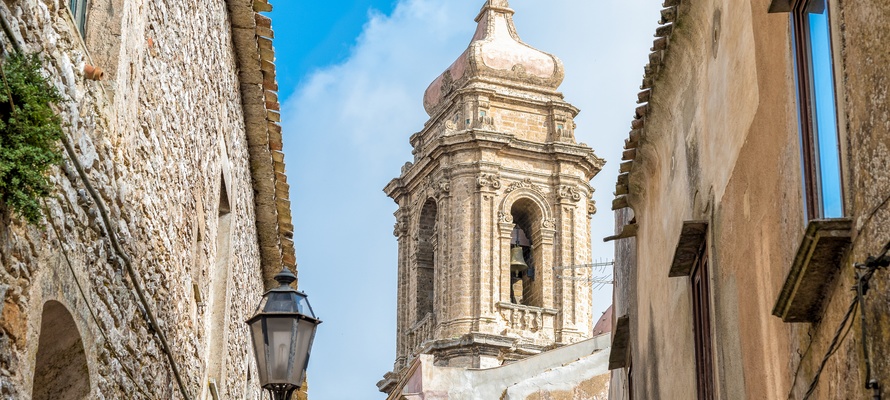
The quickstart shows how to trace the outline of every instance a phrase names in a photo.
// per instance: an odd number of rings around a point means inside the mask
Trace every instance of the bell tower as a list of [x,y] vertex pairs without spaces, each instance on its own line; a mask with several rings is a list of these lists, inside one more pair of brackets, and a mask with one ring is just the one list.
[[381,391],[390,392],[420,353],[434,354],[436,365],[487,369],[590,337],[592,326],[589,268],[564,268],[590,263],[590,215],[595,212],[590,181],[605,164],[587,145],[575,141],[573,120],[580,110],[567,103],[557,90],[565,75],[561,61],[520,41],[507,0],[487,0],[477,18],[478,27],[468,47],[451,66],[427,88],[423,101],[430,118],[421,131],[410,136],[414,159],[402,167],[401,176],[388,184],[384,191],[398,204],[394,234],[398,239],[398,269],[397,352],[394,368],[378,385]]

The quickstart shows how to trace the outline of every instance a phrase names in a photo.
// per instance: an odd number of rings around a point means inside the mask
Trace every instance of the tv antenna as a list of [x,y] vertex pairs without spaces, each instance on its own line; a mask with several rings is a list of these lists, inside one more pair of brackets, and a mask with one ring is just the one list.
[[[554,267],[553,270],[557,272],[556,278],[574,281],[586,282],[591,284],[594,290],[600,290],[607,285],[614,284],[613,275],[610,269],[615,266],[614,260],[599,261],[593,263]],[[582,269],[589,269],[591,272],[591,276],[574,276],[564,275],[559,272],[568,271],[579,270]]]

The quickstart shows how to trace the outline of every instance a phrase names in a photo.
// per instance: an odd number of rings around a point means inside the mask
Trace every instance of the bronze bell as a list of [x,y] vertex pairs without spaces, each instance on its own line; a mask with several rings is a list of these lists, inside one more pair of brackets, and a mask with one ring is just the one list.
[[519,246],[511,247],[511,260],[510,267],[511,273],[516,273],[525,272],[530,267],[526,264],[523,253],[523,248]]

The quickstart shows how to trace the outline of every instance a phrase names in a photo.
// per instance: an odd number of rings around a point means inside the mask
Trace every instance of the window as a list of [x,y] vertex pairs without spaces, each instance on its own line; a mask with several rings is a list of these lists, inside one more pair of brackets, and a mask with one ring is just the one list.
[[695,358],[698,400],[714,400],[713,356],[711,336],[710,295],[707,252],[703,252],[697,261],[691,276],[695,351]]
[[76,24],[78,29],[82,36],[85,35],[86,27],[86,14],[87,4],[88,0],[69,0],[69,5],[71,12],[74,17],[75,24]]
[[832,60],[828,0],[796,0],[792,14],[799,112],[803,175],[804,181],[805,212],[808,219],[837,218],[844,216],[843,197],[834,85],[834,76]]

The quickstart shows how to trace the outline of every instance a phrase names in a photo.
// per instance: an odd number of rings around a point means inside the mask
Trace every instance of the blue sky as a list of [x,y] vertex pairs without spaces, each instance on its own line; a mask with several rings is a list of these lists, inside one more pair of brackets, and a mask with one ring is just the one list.
[[[474,20],[484,0],[373,0],[312,2],[287,0],[274,2],[273,20],[287,164],[293,208],[300,288],[306,291],[318,316],[325,321],[318,331],[309,370],[310,399],[317,400],[347,400],[384,399],[374,385],[393,365],[395,354],[396,274],[396,239],[392,236],[395,205],[381,189],[400,173],[400,167],[412,158],[408,137],[421,129],[427,118],[421,103],[424,90],[466,48],[475,28]],[[566,79],[561,88],[567,100],[583,110],[577,119],[577,139],[588,144],[609,164],[592,182],[599,211],[592,221],[593,257],[612,259],[614,247],[600,240],[614,231],[610,206],[623,143],[628,133],[637,94],[659,14],[660,0],[512,0],[518,32],[526,43],[561,57],[566,67]],[[594,292],[594,309],[605,310],[611,302],[611,287]]]
[[362,32],[371,12],[385,15],[392,12],[397,0],[336,0],[318,1],[274,1],[272,16],[277,40],[275,40],[280,97],[285,99],[290,96],[302,80],[314,71],[346,60],[349,56],[358,36]]

